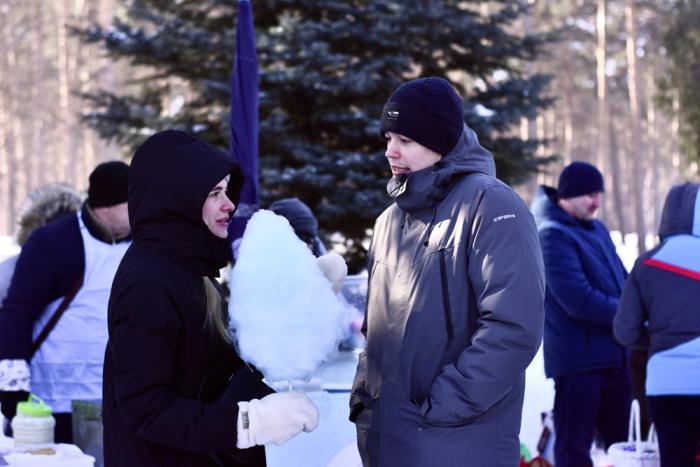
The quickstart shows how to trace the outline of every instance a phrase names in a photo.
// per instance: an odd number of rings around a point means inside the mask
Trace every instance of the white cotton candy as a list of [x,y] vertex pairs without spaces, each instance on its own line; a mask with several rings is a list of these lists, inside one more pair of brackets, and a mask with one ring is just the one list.
[[256,366],[270,381],[307,379],[336,348],[345,331],[345,311],[308,247],[297,237],[286,219],[266,210],[260,210],[249,220],[238,251],[238,256],[230,278],[231,297],[229,307],[230,321],[239,352],[242,358]]

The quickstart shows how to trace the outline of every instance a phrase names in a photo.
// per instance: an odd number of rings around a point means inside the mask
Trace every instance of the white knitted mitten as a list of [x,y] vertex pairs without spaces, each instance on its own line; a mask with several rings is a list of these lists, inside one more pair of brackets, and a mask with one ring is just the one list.
[[238,402],[239,412],[237,423],[237,448],[246,449],[256,445],[281,444],[294,437],[302,431],[309,432],[313,431],[318,425],[319,413],[318,409],[312,401],[304,393],[297,391],[274,393],[259,399],[254,399],[248,402]]

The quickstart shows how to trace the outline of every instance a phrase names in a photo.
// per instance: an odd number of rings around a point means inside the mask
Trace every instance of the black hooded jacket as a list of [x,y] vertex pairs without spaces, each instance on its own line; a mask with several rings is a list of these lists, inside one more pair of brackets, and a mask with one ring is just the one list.
[[109,340],[105,357],[103,396],[103,412],[105,465],[109,467],[138,466],[215,466],[206,453],[233,448],[236,442],[237,404],[209,403],[201,402],[200,386],[209,373],[219,367],[232,374],[243,364],[233,348],[205,325],[206,307],[202,277],[214,277],[227,262],[230,254],[229,241],[212,235],[202,219],[202,207],[211,189],[227,175],[232,176],[228,192],[238,194],[241,182],[237,165],[224,153],[185,133],[174,131],[166,131],[152,136],[137,150],[132,162],[129,183],[129,214],[133,235],[133,242],[120,265],[114,280],[108,310]]

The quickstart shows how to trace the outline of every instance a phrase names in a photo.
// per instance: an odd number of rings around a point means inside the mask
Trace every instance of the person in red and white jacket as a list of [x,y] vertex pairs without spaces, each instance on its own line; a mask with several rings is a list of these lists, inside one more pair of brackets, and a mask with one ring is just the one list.
[[630,349],[648,351],[650,356],[646,368],[646,392],[652,416],[658,435],[662,466],[694,466],[697,447],[700,440],[700,309],[699,301],[700,289],[700,184],[687,183],[672,187],[666,199],[659,230],[660,244],[638,258],[623,290],[618,311],[614,319],[614,334],[618,341]]

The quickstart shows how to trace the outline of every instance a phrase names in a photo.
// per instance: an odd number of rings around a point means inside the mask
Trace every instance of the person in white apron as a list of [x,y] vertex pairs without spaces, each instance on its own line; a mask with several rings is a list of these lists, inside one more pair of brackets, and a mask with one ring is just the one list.
[[[54,413],[70,413],[72,400],[82,400],[101,399],[102,389],[102,369],[107,336],[107,304],[114,274],[130,243],[107,244],[91,236],[83,221],[79,218],[80,229],[85,253],[85,269],[83,284],[46,340],[31,360],[31,391],[53,407]],[[35,324],[33,335],[35,340],[63,299],[59,298],[53,301]]]
[[72,442],[71,400],[101,399],[102,366],[107,338],[106,315],[112,280],[119,264],[130,243],[130,233],[127,210],[128,175],[129,166],[120,161],[101,163],[90,175],[88,197],[79,214],[62,218],[37,230],[28,240],[21,252],[8,294],[0,309],[0,409],[9,421],[14,415],[17,402],[26,399],[30,391],[51,405],[57,421],[56,442]]

